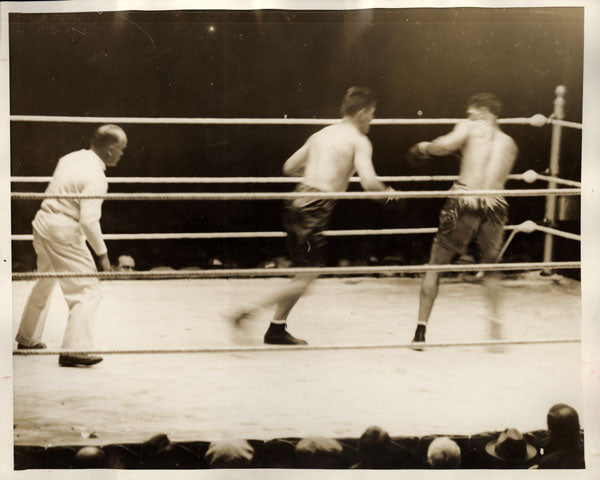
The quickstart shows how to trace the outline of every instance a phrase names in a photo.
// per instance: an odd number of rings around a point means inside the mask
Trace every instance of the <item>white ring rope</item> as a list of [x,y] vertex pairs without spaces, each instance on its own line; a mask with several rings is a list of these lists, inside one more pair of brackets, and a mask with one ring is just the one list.
[[[13,350],[13,354],[25,356],[38,355],[56,355],[60,354],[69,355],[94,354],[160,354],[215,353],[261,352],[302,351],[329,350],[353,350],[408,349],[416,348],[414,343],[407,344],[375,344],[353,345],[295,345],[269,346],[265,345],[228,347],[224,346],[210,347],[151,348],[139,349],[128,348],[112,349],[71,350],[53,349],[31,350]],[[472,342],[418,343],[418,349],[424,348],[475,347],[522,345],[537,345],[560,344],[581,343],[581,339],[575,338],[569,339],[507,340],[479,341]]]
[[[103,240],[156,240],[179,239],[207,239],[256,238],[282,238],[287,236],[287,232],[279,231],[259,231],[253,232],[206,232],[184,233],[152,233],[130,234],[103,234]],[[417,234],[429,234],[438,232],[438,227],[423,227],[417,228],[363,229],[341,230],[326,230],[322,232],[324,236],[332,237],[353,236],[392,235]],[[503,228],[508,231],[512,230],[516,232],[521,231],[529,233],[537,230],[575,240],[581,240],[579,235],[569,233],[545,227],[539,226],[532,221],[527,221],[517,225],[508,225]],[[33,241],[33,234],[12,234],[11,241]]]
[[268,269],[255,268],[251,269],[204,269],[182,271],[170,270],[99,272],[25,272],[11,274],[13,280],[27,280],[41,278],[89,278],[112,279],[179,279],[202,278],[287,276],[307,274],[315,275],[372,275],[382,273],[386,274],[436,272],[504,271],[527,270],[560,269],[581,269],[581,261],[564,261],[557,262],[484,263],[478,264],[450,265],[434,265],[428,264],[420,265],[380,266],[330,267],[299,267]]
[[[238,238],[275,238],[286,237],[288,233],[281,231],[258,231],[256,232],[208,232],[186,233],[153,233],[131,234],[103,234],[103,240],[154,240],[177,239],[215,239],[219,238],[223,239]],[[339,236],[359,236],[382,235],[413,234],[424,234],[437,232],[437,228],[431,227],[425,228],[387,229],[326,230],[322,232],[324,236],[334,237]],[[21,241],[29,241],[33,239],[32,234],[25,234],[23,235],[12,235],[10,240]]]
[[584,126],[580,123],[573,122],[556,119],[552,119],[547,122],[556,125],[582,130]]
[[[215,239],[220,238],[224,239],[235,238],[275,238],[286,237],[288,233],[281,231],[268,231],[258,232],[209,232],[187,233],[153,233],[131,234],[103,234],[103,240],[153,240],[176,239]],[[426,227],[424,228],[383,229],[330,230],[322,231],[323,235],[331,237],[344,236],[359,236],[413,234],[423,234],[436,233],[438,229],[435,227]],[[11,240],[18,241],[29,241],[33,239],[33,235],[29,234],[16,234],[11,236]],[[506,226],[507,230],[513,228],[512,226]]]
[[[184,118],[162,117],[91,117],[69,116],[19,115],[10,115],[10,121],[19,122],[83,123],[158,124],[183,124],[214,125],[326,125],[340,122],[340,118],[327,119],[305,118],[294,119],[285,117],[281,118]],[[537,127],[551,124],[578,129],[584,128],[581,123],[565,121],[547,117],[537,114],[530,117],[519,117],[498,119],[498,124],[531,125]],[[465,118],[411,118],[413,119],[374,119],[370,124],[377,125],[429,125],[456,124]]]
[[[144,124],[183,124],[214,125],[326,125],[341,122],[339,118],[328,119],[302,118],[297,119],[289,118],[186,118],[160,117],[91,117],[69,116],[19,115],[11,115],[9,120],[17,122],[91,123]],[[554,124],[579,129],[583,128],[582,124],[549,118],[537,113],[531,117],[522,117],[498,119],[498,124],[530,125],[540,127],[549,124]],[[370,124],[377,125],[429,125],[456,124],[465,118],[411,118],[413,119],[374,119]]]
[[542,226],[536,226],[536,230],[547,233],[551,234],[568,239],[576,240],[581,241],[581,237],[580,235],[567,232],[560,231],[553,228]]
[[[66,116],[20,115],[11,115],[9,120],[24,122],[85,123],[148,124],[171,124],[204,125],[327,125],[341,122],[340,118],[262,118],[185,118],[163,117],[90,117]],[[465,119],[374,119],[370,124],[391,125],[424,124],[453,124]],[[529,123],[529,119],[519,118],[513,123]],[[507,119],[503,119],[499,122],[506,123]]]
[[582,185],[581,182],[572,180],[562,179],[556,177],[539,174],[536,173],[536,179],[543,180],[560,184],[567,186],[578,187],[579,189]]
[[[189,184],[222,184],[255,183],[261,184],[274,183],[279,184],[298,183],[304,179],[301,177],[107,177],[108,183],[121,183],[170,184],[174,183]],[[437,176],[378,176],[377,179],[383,182],[408,182],[431,181],[453,181],[458,179],[458,175],[439,175]],[[53,178],[50,176],[15,176],[11,178],[11,182],[28,183],[37,183],[48,182]],[[509,175],[509,179],[522,179],[522,174]],[[349,182],[356,183],[360,182],[360,178],[355,176],[350,178]]]
[[[107,177],[108,183],[131,184],[136,184],[140,183],[151,184],[171,184],[175,183],[184,184],[228,184],[249,183],[264,184],[271,183],[280,184],[297,183],[302,181],[302,177]],[[458,175],[435,175],[431,176],[378,176],[377,179],[383,182],[399,182],[454,181],[458,179]],[[47,183],[53,178],[49,176],[12,176],[10,182],[19,183]],[[567,186],[582,187],[580,182],[542,175],[536,173],[536,179],[550,181]],[[524,180],[524,174],[512,174],[508,176],[508,180]],[[350,182],[355,183],[361,182],[359,177],[351,177]]]
[[502,259],[511,242],[519,231],[526,231],[524,230],[514,229],[510,234],[507,239],[504,243],[499,253],[498,254],[497,259]]
[[561,189],[532,189],[452,191],[448,190],[438,191],[394,191],[374,192],[370,191],[350,192],[245,192],[187,192],[165,193],[118,193],[96,194],[63,193],[11,192],[11,197],[18,199],[42,199],[49,198],[127,200],[274,200],[298,198],[358,199],[389,199],[424,198],[438,198],[466,196],[487,196],[526,197],[554,195],[570,196],[581,195],[581,189],[571,188],[563,188]]

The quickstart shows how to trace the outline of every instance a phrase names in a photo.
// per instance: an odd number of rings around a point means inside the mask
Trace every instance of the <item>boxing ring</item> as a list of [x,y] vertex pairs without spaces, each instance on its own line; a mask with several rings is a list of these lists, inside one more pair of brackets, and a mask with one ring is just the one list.
[[[370,425],[379,425],[394,435],[469,434],[515,427],[524,432],[544,428],[546,410],[554,403],[567,403],[583,414],[580,354],[581,298],[579,283],[552,271],[581,268],[580,261],[552,262],[552,239],[557,236],[579,243],[581,236],[555,229],[556,196],[580,196],[581,183],[557,177],[561,128],[581,129],[583,125],[563,120],[564,89],[558,87],[554,115],[502,120],[498,123],[553,127],[549,175],[528,171],[508,178],[527,183],[546,180],[548,189],[475,190],[470,192],[424,191],[322,193],[317,196],[338,199],[431,198],[461,195],[546,196],[546,221],[529,220],[517,225],[508,225],[504,252],[516,234],[545,235],[544,261],[469,265],[408,265],[306,268],[198,269],[91,273],[102,281],[103,298],[95,324],[95,349],[86,352],[106,355],[104,362],[92,368],[57,368],[56,354],[83,352],[59,350],[67,315],[67,305],[56,297],[51,305],[44,338],[46,350],[14,350],[14,446],[101,445],[143,441],[161,432],[174,441],[210,441],[224,438],[267,439],[304,436],[357,437]],[[289,280],[284,277],[303,272],[318,272],[321,276],[296,306],[288,322],[296,334],[308,340],[309,346],[263,346],[261,337],[272,312],[264,310],[237,330],[226,319],[232,312]],[[417,317],[420,278],[404,276],[430,270],[467,274],[488,271],[507,271],[501,282],[505,340],[487,340],[484,289],[478,274],[441,279],[440,293],[430,319],[431,330],[421,352],[413,351],[409,342]],[[279,200],[316,194],[269,192],[108,193],[104,195],[52,195],[28,192],[11,192],[12,201],[49,198],[101,198],[112,201],[247,200]],[[32,117],[14,115],[12,122],[154,123],[327,124],[337,120],[293,119],[180,119]],[[105,241],[222,238],[284,238],[285,232],[260,232],[104,234]],[[291,183],[301,179],[268,177],[152,178],[112,178],[109,183]],[[13,324],[15,332],[33,280],[42,277],[74,277],[74,273],[13,272]],[[435,233],[436,227],[375,230],[330,230],[328,236],[369,236]],[[372,124],[455,124],[459,119],[379,119]],[[455,181],[456,176],[378,177],[383,181]],[[50,177],[11,177],[12,182],[47,182]],[[12,241],[31,241],[31,235],[12,235]]]

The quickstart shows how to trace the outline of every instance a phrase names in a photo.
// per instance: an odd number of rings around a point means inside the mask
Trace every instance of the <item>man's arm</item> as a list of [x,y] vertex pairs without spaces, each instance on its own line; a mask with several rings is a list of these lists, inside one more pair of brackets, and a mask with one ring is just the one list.
[[418,144],[418,149],[423,155],[444,156],[450,154],[461,148],[465,143],[468,137],[469,131],[469,122],[464,120],[455,125],[455,126],[450,133],[439,137],[430,142],[421,142]]
[[291,156],[288,159],[284,164],[283,169],[284,175],[289,176],[303,176],[305,166],[308,159],[309,145],[308,147],[308,140],[304,145]]
[[364,190],[369,191],[384,191],[389,189],[386,185],[377,179],[377,175],[374,169],[372,161],[372,144],[366,137],[362,137],[357,140],[355,147],[354,162],[355,168],[360,178],[360,182]]
[[112,269],[109,258],[107,253],[104,253],[98,257],[100,266],[100,270],[105,271],[111,271]]
[[[80,227],[93,250],[99,258],[100,268],[104,271],[110,271],[111,269],[107,253],[107,248],[102,236],[100,221],[101,215],[102,199],[82,199],[80,202],[80,217],[79,221]],[[82,193],[91,194],[103,194],[107,192],[107,182],[98,180],[91,183],[82,190]]]
[[[80,219],[80,226],[88,242],[96,254],[98,256],[101,270],[106,271],[110,271],[111,269],[110,262],[108,258],[107,249],[104,241],[102,237],[102,233],[99,220],[84,219],[82,222]],[[92,201],[90,200],[82,200],[82,203]],[[84,210],[82,207],[82,214]]]

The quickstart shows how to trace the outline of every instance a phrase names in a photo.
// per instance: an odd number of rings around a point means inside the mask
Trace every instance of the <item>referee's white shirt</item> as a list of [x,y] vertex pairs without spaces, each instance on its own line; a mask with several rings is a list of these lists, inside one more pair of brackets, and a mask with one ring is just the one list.
[[[32,223],[35,230],[44,238],[50,241],[65,244],[81,243],[85,238],[98,256],[107,252],[100,226],[102,199],[63,199],[44,199]],[[105,175],[106,165],[96,153],[87,149],[82,149],[68,154],[60,158],[46,192],[58,194],[67,193],[96,194],[105,194],[108,190],[108,183]]]

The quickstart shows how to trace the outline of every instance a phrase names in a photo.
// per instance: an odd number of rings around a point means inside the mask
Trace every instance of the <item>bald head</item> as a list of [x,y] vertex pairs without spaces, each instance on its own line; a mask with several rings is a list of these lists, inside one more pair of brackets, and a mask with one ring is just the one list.
[[112,166],[117,165],[127,145],[127,136],[121,127],[113,124],[105,124],[96,129],[91,139],[91,147],[93,151],[97,153],[107,166]]

